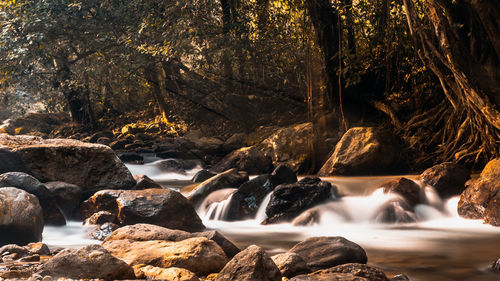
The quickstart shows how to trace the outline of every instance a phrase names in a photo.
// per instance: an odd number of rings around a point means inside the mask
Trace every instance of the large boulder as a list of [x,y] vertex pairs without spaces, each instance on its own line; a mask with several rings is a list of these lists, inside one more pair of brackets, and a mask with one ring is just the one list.
[[55,199],[59,207],[63,213],[67,218],[74,218],[76,212],[82,201],[82,188],[76,185],[68,183],[62,182],[48,182],[44,184],[51,193]]
[[157,267],[149,265],[144,266],[141,265],[133,267],[137,278],[145,279],[150,280],[157,280],[180,281],[199,281],[200,279],[192,272],[186,269],[174,267],[166,268]]
[[273,191],[275,186],[271,183],[271,175],[260,175],[245,183],[243,183],[233,195],[229,204],[227,215],[226,219],[230,221],[254,218],[260,205],[267,194]]
[[332,154],[317,174],[321,176],[344,175],[369,174],[392,173],[401,171],[402,150],[396,137],[388,132],[377,128],[369,127],[356,127],[348,130],[337,144]]
[[13,187],[0,188],[0,245],[13,244],[23,245],[32,242],[39,242],[42,238],[42,233],[44,225],[42,210],[38,200],[35,196],[24,191]]
[[206,180],[201,183],[187,196],[189,200],[196,206],[201,203],[201,201],[211,193],[217,190],[228,188],[236,188],[248,180],[248,174],[245,172],[240,172],[236,169],[231,169]]
[[307,165],[306,163],[310,158],[310,154],[309,143],[313,136],[313,123],[303,123],[301,124],[293,125],[289,127],[279,129],[259,144],[257,147],[265,153],[265,155],[271,157],[274,166],[279,166],[281,163],[286,165],[296,172],[298,171],[303,172]]
[[135,279],[135,275],[133,269],[123,261],[113,256],[105,249],[98,245],[90,245],[77,249],[66,249],[60,252],[43,265],[39,273],[40,275],[45,276],[79,279],[97,279],[112,280]]
[[309,273],[310,271],[309,267],[308,267],[306,262],[298,254],[287,252],[273,256],[272,255],[272,259],[277,266],[281,273],[283,277],[291,278],[297,275],[302,274]]
[[118,223],[122,225],[129,225],[139,223],[148,223],[174,229],[178,229],[192,232],[204,230],[205,228],[190,202],[178,192],[167,189],[146,189],[144,190],[103,190],[98,192],[83,203],[80,210],[81,216],[84,219],[100,211],[107,211],[116,215]]
[[229,261],[219,273],[215,280],[218,281],[279,281],[281,280],[281,274],[279,270],[272,260],[263,249],[255,245],[252,245],[242,251]]
[[147,176],[147,175],[140,174],[138,175],[134,175],[134,179],[136,180],[136,184],[134,188],[133,189],[137,190],[141,190],[153,188],[162,188],[161,185],[156,182]]
[[203,276],[220,271],[228,261],[228,259],[223,251],[215,242],[204,237],[198,237],[194,238],[190,238],[177,242],[172,242],[161,240],[137,241],[125,239],[121,240],[107,240],[101,245],[115,256],[123,260],[128,264],[133,266],[140,265],[150,265],[162,268],[177,267],[186,269],[200,276]]
[[297,244],[290,249],[289,252],[295,253],[302,257],[306,261],[308,266],[313,270],[320,270],[348,263],[357,263],[366,264],[367,260],[367,257],[364,249],[355,243],[342,237],[311,237]]
[[470,171],[467,169],[457,164],[450,162],[446,162],[434,166],[426,170],[421,174],[419,178],[422,182],[435,188],[438,194],[443,198],[445,198],[461,194],[465,188],[465,184],[470,178]]
[[406,202],[412,206],[414,206],[421,203],[421,190],[419,185],[412,180],[402,177],[404,178],[398,178],[381,184],[379,187],[382,188],[384,193],[394,193],[400,195]]
[[234,151],[229,154],[223,158],[220,162],[215,165],[212,169],[217,172],[222,172],[232,168],[235,168],[242,171],[245,171],[250,174],[255,174],[270,173],[273,167],[271,159],[265,155],[262,151],[255,147],[245,147]]
[[217,243],[223,250],[227,257],[231,258],[240,251],[234,244],[218,232],[213,230],[201,232],[191,233],[184,231],[171,229],[149,224],[134,224],[136,225],[125,226],[118,229],[105,239],[105,242],[115,240],[121,240],[125,239],[137,241],[163,240],[172,242],[185,240],[186,239],[196,237],[204,237]]
[[377,268],[365,265],[365,264],[350,263],[331,268],[317,271],[309,274],[303,275],[299,275],[289,280],[292,281],[330,281],[334,280],[351,281],[387,281],[389,280],[383,271]]
[[1,173],[12,172],[23,172],[28,173],[28,171],[24,164],[22,160],[17,154],[12,152],[7,149],[0,148],[0,175]]
[[92,144],[70,139],[43,139],[38,137],[26,136],[12,136],[4,134],[0,134],[0,146],[8,147],[12,151],[19,155],[23,162],[36,178],[42,181],[61,181],[77,185],[83,188],[84,195],[89,196],[99,190],[106,189],[128,189],[135,186],[135,181],[127,168],[118,158],[110,148],[104,145]]
[[297,216],[301,214],[305,210],[332,199],[337,195],[337,189],[328,182],[322,181],[318,178],[311,178],[307,177],[296,183],[290,184],[282,184],[275,188],[273,192],[269,203],[266,208],[266,214],[268,217],[265,221],[266,224],[290,221]]
[[500,226],[500,158],[493,159],[486,165],[478,179],[468,182],[467,187],[461,195],[458,205],[458,211],[459,215],[465,218],[476,219],[484,219],[485,222],[495,226]]
[[41,183],[35,178],[25,173],[19,172],[9,172],[0,175],[0,187],[16,187],[36,196],[37,197],[42,208],[45,224],[56,225],[65,225],[66,223],[65,219],[58,206],[54,197],[47,187]]

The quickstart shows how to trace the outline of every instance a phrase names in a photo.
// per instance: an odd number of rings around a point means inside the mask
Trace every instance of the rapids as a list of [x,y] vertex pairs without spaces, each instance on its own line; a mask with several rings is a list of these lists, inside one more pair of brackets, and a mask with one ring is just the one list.
[[[387,195],[376,188],[380,184],[398,176],[383,176],[379,177],[342,177],[322,178],[338,187],[340,199],[314,207],[319,211],[320,220],[310,226],[295,226],[291,224],[267,225],[259,225],[265,217],[265,208],[271,198],[269,193],[260,206],[255,219],[235,222],[224,221],[232,195],[235,190],[226,190],[219,196],[211,196],[210,202],[203,202],[197,211],[207,227],[219,231],[241,248],[254,244],[264,247],[272,254],[284,252],[296,243],[312,236],[342,236],[361,245],[367,252],[369,264],[378,266],[390,274],[405,273],[412,280],[475,280],[498,280],[498,276],[487,272],[487,267],[500,256],[500,228],[484,224],[478,220],[469,220],[460,218],[457,213],[458,196],[443,201],[430,186],[421,186],[424,191],[421,196],[425,203],[415,207],[416,223],[392,224],[378,223],[373,219],[379,207],[393,199],[395,195]],[[65,227],[46,227],[44,231],[44,242],[52,246],[62,246],[67,247],[100,242],[85,238],[86,228],[75,222],[71,222]],[[166,173],[157,167],[157,161],[142,165],[127,164],[132,174],[146,174],[166,188],[177,189],[183,185],[189,184],[192,176],[201,168],[197,167],[184,173]],[[408,178],[416,178],[413,176],[404,176]]]

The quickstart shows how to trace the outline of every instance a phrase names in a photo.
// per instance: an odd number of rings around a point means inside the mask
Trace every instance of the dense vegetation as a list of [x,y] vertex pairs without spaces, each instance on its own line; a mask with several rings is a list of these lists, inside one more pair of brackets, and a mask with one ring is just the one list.
[[350,127],[382,123],[403,138],[418,166],[438,161],[451,160],[474,167],[500,155],[500,48],[498,18],[500,9],[495,0],[474,1],[466,0],[367,0],[284,0],[156,1],[78,0],[0,1],[0,78],[1,120],[19,112],[19,103],[38,103],[45,111],[69,111],[75,121],[89,128],[99,128],[106,119],[118,120],[130,112],[149,110],[165,131],[181,122],[197,127],[209,126],[213,132],[251,130],[262,124],[284,124],[308,120],[315,124],[319,142],[329,137],[336,137]]

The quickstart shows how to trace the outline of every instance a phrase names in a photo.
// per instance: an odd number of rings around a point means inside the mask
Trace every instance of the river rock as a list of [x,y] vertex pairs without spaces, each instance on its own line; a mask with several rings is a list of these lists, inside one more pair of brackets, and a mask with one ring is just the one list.
[[396,137],[388,132],[383,130],[371,127],[356,127],[348,130],[337,144],[331,156],[317,173],[321,176],[369,174],[392,173],[401,171],[402,150]]
[[256,174],[269,173],[272,171],[273,167],[271,159],[268,157],[260,150],[255,147],[246,147],[238,149],[232,152],[226,156],[218,163],[211,169],[217,172],[222,172],[229,169],[234,168],[239,169],[237,170],[245,171],[250,174]]
[[202,137],[194,141],[195,147],[203,152],[204,154],[217,155],[222,153],[222,146],[223,148],[224,141],[214,137]]
[[309,143],[312,139],[313,135],[313,123],[302,123],[283,128],[277,130],[264,140],[257,146],[266,156],[270,157],[274,166],[279,166],[280,164],[284,164],[291,168],[295,172],[303,172],[307,167],[307,162],[310,158],[310,154]]
[[473,181],[467,182],[467,187],[461,195],[458,205],[458,211],[459,215],[465,218],[476,219],[483,219],[487,223],[496,226],[500,226],[500,158],[496,158],[488,163],[483,170],[479,178]]
[[498,259],[494,262],[493,263],[490,267],[490,270],[496,273],[500,273],[500,258]]
[[163,268],[176,267],[184,268],[191,271],[200,276],[204,276],[221,270],[228,260],[224,252],[215,242],[203,237],[198,237],[194,238],[190,238],[177,242],[171,242],[162,240],[140,241],[135,241],[126,239],[122,240],[105,240],[102,245],[115,256],[123,260],[128,264],[133,266],[138,265],[150,265]]
[[263,200],[267,194],[273,191],[274,186],[271,182],[271,175],[261,175],[242,184],[233,195],[229,204],[227,220],[231,221],[254,218]]
[[224,153],[228,153],[246,146],[246,143],[247,135],[243,133],[236,133],[230,137],[224,142],[223,147],[223,151]]
[[395,179],[388,182],[382,183],[379,187],[383,188],[383,193],[395,193],[399,195],[407,202],[412,206],[414,206],[421,203],[421,191],[420,186],[413,181],[409,179],[402,177],[404,178]]
[[109,237],[113,232],[119,228],[119,226],[113,223],[108,222],[102,223],[104,224],[99,225],[92,231],[89,234],[92,239],[94,239],[102,241]]
[[442,198],[446,198],[457,195],[461,194],[465,188],[466,181],[470,179],[470,171],[467,169],[457,164],[450,162],[446,162],[434,166],[426,170],[421,174],[419,178],[422,182],[435,188],[437,192]]
[[106,211],[100,211],[95,213],[89,217],[84,221],[84,225],[101,225],[107,223],[114,223],[116,219],[116,214]]
[[193,176],[192,181],[192,182],[196,183],[200,183],[213,177],[216,176],[216,173],[213,173],[205,169],[202,169]]
[[297,177],[295,173],[292,169],[287,166],[283,164],[281,164],[275,168],[271,174],[271,179],[270,177],[271,183],[275,186],[277,186],[281,184],[289,184],[297,182]]
[[202,200],[206,197],[211,193],[217,190],[227,188],[236,188],[248,180],[248,174],[245,172],[239,172],[235,169],[230,169],[199,184],[188,196],[188,198],[195,206],[200,204]]
[[153,188],[162,188],[160,184],[157,183],[146,175],[140,174],[138,175],[134,175],[134,179],[136,180],[136,184],[134,188],[132,189],[137,190],[141,190]]
[[389,201],[382,205],[375,213],[373,220],[378,223],[412,223],[417,222],[417,218],[415,213],[413,207],[407,203],[407,201],[402,198],[396,198]]
[[7,149],[0,148],[0,175],[1,173],[12,172],[23,172],[28,173],[28,169],[25,166],[22,160],[17,154],[12,152]]
[[309,267],[313,270],[317,270],[326,269],[331,267],[348,263],[360,263],[365,264],[367,261],[365,250],[355,243],[342,237],[311,237],[297,244],[290,249],[289,252],[296,253],[304,259]]
[[147,189],[145,190],[103,190],[98,192],[83,203],[80,212],[82,218],[86,218],[95,213],[101,211],[107,211],[117,215],[117,220],[120,225],[129,225],[139,223],[148,223],[174,229],[186,230],[191,232],[203,230],[205,228],[190,202],[178,192],[167,189]]
[[265,224],[285,222],[291,220],[300,214],[305,210],[332,199],[336,196],[337,191],[336,187],[327,182],[322,181],[318,178],[311,178],[307,177],[296,183],[292,184],[286,184],[280,185],[274,189],[271,199],[266,208],[266,215],[269,217],[265,220]]
[[42,256],[43,255],[45,256],[50,255],[50,250],[46,244],[39,242],[33,242],[31,243],[30,243],[23,248],[26,248],[29,252],[30,254],[34,255],[38,255]]
[[138,241],[161,240],[174,242],[177,241],[181,241],[189,238],[198,237],[204,237],[217,243],[223,250],[227,257],[231,258],[237,254],[240,250],[236,246],[217,231],[208,231],[192,233],[184,231],[171,229],[149,224],[134,224],[136,225],[125,226],[118,229],[105,239],[105,241],[120,240],[126,239],[131,240]]
[[199,281],[200,279],[192,272],[186,269],[182,268],[173,267],[167,268],[162,268],[149,265],[145,266],[139,266],[133,267],[137,278],[140,278],[150,280],[158,280],[179,281]]
[[118,158],[110,148],[104,145],[92,144],[70,139],[43,139],[38,137],[26,136],[11,136],[0,133],[0,145],[6,146],[12,151],[19,155],[27,167],[33,174],[38,179],[45,182],[50,181],[61,181],[77,185],[83,188],[84,196],[89,196],[99,190],[106,189],[128,189],[135,186],[135,181],[127,168]]
[[255,245],[252,245],[242,251],[230,260],[219,273],[215,281],[239,281],[243,280],[248,281],[281,281],[281,274],[279,270],[272,260],[262,248]]
[[1,247],[0,248],[0,257],[2,257],[8,254],[13,255],[11,254],[15,254],[16,255],[15,259],[19,259],[19,258],[27,256],[30,254],[28,250],[24,247],[19,246],[15,244],[8,244]]
[[46,276],[79,279],[97,279],[112,280],[135,279],[134,270],[123,261],[113,256],[105,249],[98,245],[90,245],[77,249],[65,249],[46,262],[41,268],[39,275]]
[[42,209],[36,196],[28,193],[23,190],[12,187],[0,188],[0,245],[13,244],[24,245],[30,242],[37,242],[41,240],[44,223]]
[[145,158],[141,155],[137,153],[131,152],[127,152],[129,153],[123,153],[118,155],[119,159],[123,162],[128,163],[142,163],[144,159]]
[[82,188],[76,185],[68,183],[62,182],[48,182],[44,184],[54,197],[59,207],[65,216],[69,218],[74,218],[77,210],[82,201]]
[[49,190],[35,178],[25,173],[19,172],[9,172],[0,175],[0,187],[16,187],[36,196],[37,197],[42,208],[45,224],[54,225],[65,225],[66,223],[65,219],[58,207],[55,199]]
[[331,268],[317,271],[306,275],[299,275],[289,280],[292,281],[329,281],[333,280],[352,281],[388,281],[388,279],[384,272],[377,268],[365,265],[365,264],[350,263]]
[[289,252],[284,253],[272,256],[273,263],[274,262],[284,277],[291,278],[297,275],[302,274],[309,273],[310,270],[305,261],[299,255]]

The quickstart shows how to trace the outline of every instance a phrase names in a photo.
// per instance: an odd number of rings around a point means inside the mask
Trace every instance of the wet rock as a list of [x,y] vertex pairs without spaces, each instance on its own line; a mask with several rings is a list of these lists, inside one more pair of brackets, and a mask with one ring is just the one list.
[[134,188],[132,189],[137,190],[141,190],[153,188],[162,188],[160,184],[157,183],[153,180],[147,176],[145,175],[139,174],[141,175],[135,175],[134,178],[136,180],[136,184]]
[[310,157],[310,152],[308,144],[313,136],[313,123],[303,123],[283,128],[277,130],[259,144],[257,146],[259,150],[263,151],[266,156],[270,157],[274,166],[279,166],[280,164],[284,164],[291,168],[295,172],[303,172],[307,167],[306,163]]
[[252,245],[242,251],[230,260],[219,273],[215,281],[238,281],[242,280],[249,281],[281,281],[281,274],[279,270],[272,260],[263,249],[255,245]]
[[45,224],[54,225],[65,225],[66,223],[65,219],[58,207],[55,199],[52,194],[45,185],[41,184],[37,179],[25,173],[19,172],[9,172],[0,175],[0,187],[16,187],[36,196],[37,197],[42,208]]
[[66,217],[71,218],[75,218],[75,214],[82,200],[83,193],[82,188],[76,185],[68,183],[62,182],[48,182],[44,184],[54,197],[60,209]]
[[161,240],[174,242],[177,241],[181,241],[189,238],[198,237],[204,237],[217,243],[223,250],[227,257],[231,258],[240,251],[236,246],[217,231],[208,231],[192,233],[179,230],[175,230],[148,224],[136,224],[134,225],[122,227],[113,232],[105,241],[129,239],[128,240],[140,241]]
[[396,275],[390,279],[388,280],[393,281],[410,281],[410,278],[404,274],[400,274]]
[[297,244],[290,249],[289,252],[296,253],[304,259],[309,267],[313,270],[317,270],[326,269],[331,267],[348,263],[358,263],[365,264],[367,261],[365,250],[355,243],[342,237],[311,237]]
[[95,143],[104,145],[108,145],[109,146],[112,142],[112,138],[104,137],[100,137]]
[[142,163],[144,159],[144,157],[143,156],[136,153],[129,153],[131,152],[127,153],[119,154],[118,156],[120,160],[126,163],[133,162],[137,162]]
[[320,212],[319,210],[315,208],[310,208],[312,209],[307,210],[298,216],[292,221],[292,225],[297,226],[310,226],[320,222]]
[[420,186],[413,181],[409,179],[404,178],[395,179],[384,183],[379,186],[383,189],[384,193],[394,193],[398,194],[407,202],[412,206],[414,206],[421,203],[421,191]]
[[299,275],[289,280],[292,281],[328,281],[332,280],[353,281],[389,281],[384,272],[377,268],[365,265],[365,264],[350,263],[322,270],[321,270],[305,275]]
[[426,170],[420,175],[419,179],[424,183],[434,187],[437,192],[442,198],[446,198],[457,195],[461,194],[465,188],[466,181],[470,179],[470,171],[467,169],[457,164],[450,162],[446,162],[434,166]]
[[493,272],[498,273],[500,273],[500,258],[498,259],[490,266],[490,270]]
[[29,251],[24,247],[19,246],[15,244],[9,244],[1,247],[0,248],[0,257],[5,257],[3,256],[10,255],[15,254],[14,260],[15,259],[17,259],[29,255]]
[[216,176],[216,173],[213,173],[205,169],[203,169],[196,173],[192,179],[192,182],[196,183],[200,183],[213,177]]
[[289,184],[297,182],[297,177],[294,171],[287,166],[283,164],[282,164],[275,168],[271,174],[271,183],[275,186],[277,186],[281,184]]
[[217,172],[222,172],[232,168],[235,168],[242,171],[245,171],[250,174],[258,174],[269,173],[272,171],[273,167],[271,159],[265,155],[262,151],[254,147],[246,147],[238,149],[232,152],[226,156],[218,163],[211,169]]
[[202,137],[200,138],[194,142],[197,149],[201,150],[203,153],[208,154],[212,154],[216,155],[222,153],[222,147],[224,143],[223,141],[217,138],[213,137]]
[[236,133],[230,137],[225,141],[223,145],[223,149],[224,153],[228,153],[246,146],[246,141],[247,135],[243,133]]
[[225,188],[236,188],[248,180],[248,174],[244,172],[239,172],[235,169],[230,169],[199,184],[188,196],[189,201],[193,203],[195,206],[201,203],[201,201],[211,193],[217,190]]
[[113,223],[111,223],[107,222],[103,224],[98,226],[98,228],[91,232],[90,234],[90,238],[102,241],[112,234],[115,230],[119,228],[119,226]]
[[266,209],[266,215],[269,217],[265,220],[265,224],[284,222],[291,220],[300,214],[305,210],[327,201],[335,197],[337,192],[336,187],[327,182],[322,181],[318,178],[306,178],[294,184],[284,184],[279,186],[274,189],[271,199]]
[[128,264],[133,266],[138,265],[151,265],[162,268],[177,267],[184,268],[193,272],[198,275],[203,276],[221,270],[228,260],[222,249],[213,241],[203,237],[190,238],[177,242],[172,242],[160,240],[143,241],[123,240],[105,240],[102,245],[115,256],[123,260]]
[[123,261],[113,256],[105,249],[98,245],[90,245],[77,249],[67,249],[60,252],[42,266],[39,274],[43,276],[61,277],[77,279],[92,279],[92,278],[108,280],[136,279],[133,269]]
[[461,194],[458,206],[458,211],[459,215],[465,218],[476,219],[483,219],[487,223],[496,226],[500,226],[500,158],[496,158],[488,163],[483,170],[479,178],[473,181],[468,181],[466,190]]
[[399,142],[395,136],[386,131],[371,127],[356,127],[348,130],[337,144],[331,156],[317,174],[321,176],[367,174],[392,173],[401,171],[402,151]]
[[17,154],[12,152],[7,149],[0,148],[0,175],[1,173],[12,172],[20,172],[29,173],[22,160]]
[[158,161],[154,164],[160,169],[164,172],[183,173],[185,173],[187,169],[188,170],[195,168],[197,164],[195,161],[191,161],[182,159],[167,159],[165,160]]
[[106,189],[128,189],[135,186],[135,182],[127,167],[120,161],[113,151],[108,146],[86,143],[75,140],[67,139],[42,139],[38,137],[24,136],[11,136],[0,134],[0,144],[8,147],[19,155],[25,164],[37,179],[45,182],[50,181],[61,181],[77,185],[83,188],[84,196],[89,196],[99,190]]
[[23,257],[19,259],[19,262],[23,263],[30,262],[39,262],[40,260],[40,256],[38,255],[33,255],[29,256]]
[[[237,189],[232,188],[229,188],[225,189],[221,189],[211,193],[206,197],[200,205],[197,211],[205,214],[206,217],[211,205],[215,203],[220,203],[223,201],[227,200],[234,194]],[[230,210],[226,209],[226,211],[225,211],[220,214],[221,218],[225,220],[226,219],[226,215],[228,215]],[[212,212],[208,218],[209,219],[216,219],[218,218],[214,218],[216,212]]]
[[376,214],[373,220],[378,223],[412,223],[417,222],[417,218],[412,207],[408,204],[406,200],[402,199],[394,199],[381,206],[376,212]]
[[125,148],[125,146],[132,143],[132,141],[127,139],[122,139],[110,143],[109,145],[111,149],[116,150],[120,150]]
[[149,280],[158,280],[179,281],[199,281],[200,279],[192,272],[186,269],[173,267],[169,268],[162,268],[149,265],[145,266],[140,266],[134,267],[135,273],[137,278],[141,278]]
[[262,202],[266,195],[273,191],[275,186],[271,183],[271,175],[261,175],[242,184],[233,195],[229,204],[227,220],[231,221],[236,220],[249,219],[254,218]]
[[117,220],[120,225],[129,225],[139,223],[148,223],[174,229],[186,230],[191,232],[200,231],[205,228],[190,202],[178,192],[167,189],[147,189],[145,190],[103,190],[96,193],[82,204],[81,211],[82,218],[88,218],[92,214],[101,211],[107,211],[113,214],[117,214]]
[[106,223],[114,223],[116,220],[116,214],[106,211],[100,211],[96,213],[95,213],[84,221],[84,225],[100,225]]
[[302,274],[309,273],[310,270],[305,261],[298,255],[294,253],[287,252],[273,256],[272,259],[280,271],[282,276],[289,278],[291,278],[297,275]]
[[0,188],[0,218],[0,246],[8,244],[13,244],[24,245],[33,242],[37,242],[41,240],[44,223],[42,209],[37,198],[34,196],[20,189],[12,187]]
[[34,243],[30,243],[24,247],[24,248],[28,250],[30,254],[44,256],[51,255],[50,250],[46,244],[39,242],[32,242]]

